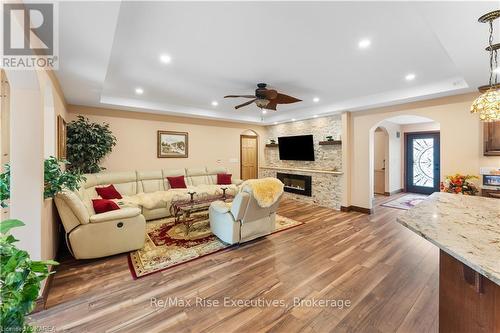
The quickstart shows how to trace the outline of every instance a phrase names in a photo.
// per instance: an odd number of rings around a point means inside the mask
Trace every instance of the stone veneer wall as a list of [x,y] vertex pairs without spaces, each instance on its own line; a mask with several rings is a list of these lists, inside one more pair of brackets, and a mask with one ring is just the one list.
[[266,128],[267,132],[266,143],[271,139],[276,139],[281,136],[304,135],[313,134],[315,157],[315,161],[281,161],[279,158],[279,150],[275,147],[272,148],[264,147],[264,160],[261,166],[270,166],[283,169],[278,170],[259,168],[259,177],[276,177],[277,172],[296,174],[308,175],[312,176],[312,196],[309,197],[291,193],[285,193],[285,196],[304,201],[315,203],[319,205],[339,209],[340,205],[342,192],[341,183],[343,175],[328,174],[312,172],[288,170],[285,168],[324,169],[342,171],[342,149],[341,145],[328,145],[320,146],[318,141],[325,141],[327,136],[332,135],[336,140],[341,133],[341,116],[329,116],[269,126]]
[[342,175],[326,174],[313,172],[289,170],[284,169],[282,170],[278,170],[259,168],[259,178],[270,177],[276,177],[277,172],[281,172],[291,174],[296,174],[312,176],[312,197],[286,192],[284,193],[284,197],[304,201],[331,208],[340,209],[341,197],[342,193],[341,190],[341,179]]
[[332,135],[336,140],[341,131],[341,116],[335,116],[323,117],[269,126],[266,128],[267,132],[266,144],[271,138],[277,141],[277,137],[284,136],[304,135],[313,134],[315,161],[280,161],[278,148],[265,148],[264,154],[266,159],[263,165],[277,167],[309,168],[310,169],[331,169],[342,170],[342,154],[341,145],[330,145],[320,146],[318,141],[325,141],[327,136]]

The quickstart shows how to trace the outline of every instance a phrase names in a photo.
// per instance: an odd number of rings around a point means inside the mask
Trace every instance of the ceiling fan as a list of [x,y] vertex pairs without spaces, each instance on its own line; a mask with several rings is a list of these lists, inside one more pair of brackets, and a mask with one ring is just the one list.
[[294,97],[279,93],[275,89],[266,89],[267,83],[260,83],[256,85],[258,87],[255,91],[255,95],[228,95],[223,98],[251,98],[252,100],[246,102],[239,105],[235,106],[235,110],[254,103],[261,109],[276,110],[277,104],[289,104],[302,101]]

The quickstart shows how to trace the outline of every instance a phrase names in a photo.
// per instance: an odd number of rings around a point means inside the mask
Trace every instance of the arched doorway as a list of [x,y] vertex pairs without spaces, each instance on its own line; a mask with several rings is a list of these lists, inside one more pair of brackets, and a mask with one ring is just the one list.
[[259,138],[257,133],[252,130],[245,130],[240,136],[240,176],[241,180],[254,179],[258,178],[258,142]]
[[[426,117],[410,115],[399,115],[378,121],[370,130],[370,188],[374,189],[378,184],[379,193],[388,196],[400,192],[407,192],[429,194],[439,190],[440,170],[440,145],[439,134],[440,126],[438,122]],[[384,193],[380,193],[381,186],[377,176],[383,168],[384,179]]]

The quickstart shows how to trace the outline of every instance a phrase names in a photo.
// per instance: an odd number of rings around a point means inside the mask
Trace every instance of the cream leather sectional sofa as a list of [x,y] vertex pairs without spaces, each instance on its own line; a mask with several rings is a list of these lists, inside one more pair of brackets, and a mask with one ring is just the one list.
[[[188,191],[213,194],[221,189],[222,185],[217,185],[217,174],[227,173],[227,169],[219,167],[215,168],[167,169],[150,171],[109,172],[85,175],[86,179],[78,191],[63,191],[56,196],[55,202],[64,227],[66,232],[66,241],[71,252],[76,259],[86,259],[107,256],[142,248],[144,244],[146,220],[152,220],[170,216],[170,201],[163,202],[156,207],[148,208],[128,202],[126,198],[148,193],[172,192],[176,194],[171,197],[185,197],[189,198]],[[94,187],[105,186],[113,184],[120,194],[124,196],[124,200],[117,200],[122,209],[99,214],[95,214],[91,200],[99,197]],[[166,177],[183,175],[188,189],[171,189]],[[237,192],[242,181],[233,178],[233,184],[224,187],[229,187],[228,193]]]

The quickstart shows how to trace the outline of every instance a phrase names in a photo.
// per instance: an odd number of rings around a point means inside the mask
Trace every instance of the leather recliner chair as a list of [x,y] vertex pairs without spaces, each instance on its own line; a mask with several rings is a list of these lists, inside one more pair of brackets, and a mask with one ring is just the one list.
[[275,223],[276,213],[281,197],[272,205],[266,208],[260,207],[253,195],[252,191],[250,187],[245,186],[236,196],[231,204],[220,201],[213,202],[209,209],[209,214],[211,231],[221,240],[226,243],[231,244],[246,242],[272,233],[275,229]]
[[66,190],[57,194],[55,198],[55,202],[64,227],[66,232],[66,242],[73,256],[77,259],[86,259],[97,258],[107,256],[139,249],[144,247],[146,222],[144,217],[141,213],[141,209],[136,207],[125,207],[121,209],[104,213],[91,215],[81,199],[72,191]]

